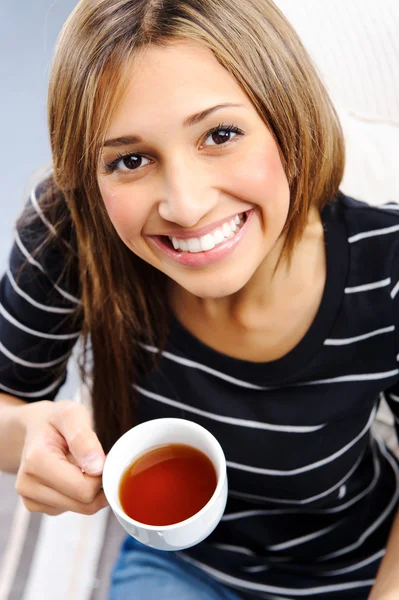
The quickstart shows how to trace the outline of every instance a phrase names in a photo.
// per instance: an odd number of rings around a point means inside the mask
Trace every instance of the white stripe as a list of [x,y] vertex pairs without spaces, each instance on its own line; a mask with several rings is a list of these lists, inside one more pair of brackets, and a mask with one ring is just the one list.
[[297,386],[316,385],[321,384],[336,383],[354,381],[354,382],[363,381],[377,380],[391,377],[399,373],[399,369],[394,369],[394,370],[383,372],[378,373],[356,374],[335,377],[335,378],[324,379],[298,383],[294,385]]
[[36,195],[35,193],[35,189],[33,189],[30,196],[31,200],[31,202],[35,210],[40,217],[43,222],[54,236],[59,237],[55,228],[47,219],[44,215],[38,202],[37,201]]
[[256,553],[247,548],[240,546],[226,544],[218,543],[213,543],[212,546],[219,549],[224,550],[230,551],[249,556],[256,556]]
[[[301,500],[296,500],[282,499],[267,497],[229,490],[229,495],[233,497],[243,498],[247,499],[269,501],[277,503],[295,505],[302,505],[307,504],[326,496],[340,487],[343,483],[347,481],[363,459],[364,451],[359,457],[352,468],[350,470],[340,481],[330,488],[314,496]],[[331,511],[329,509],[320,509],[317,511],[322,513]],[[337,511],[342,510],[343,506],[337,507]],[[297,509],[291,509],[295,513]],[[290,509],[285,509],[288,513]],[[335,512],[332,508],[331,512]],[[280,513],[284,513],[282,509]],[[272,509],[277,511],[279,509]]]
[[209,574],[216,579],[234,587],[262,592],[290,594],[294,596],[307,596],[325,593],[359,588],[373,585],[375,579],[364,580],[338,584],[320,586],[316,587],[299,589],[293,588],[286,588],[268,585],[242,579],[229,575],[196,560],[184,554],[184,552],[179,552],[179,556],[184,560],[196,566]]
[[395,402],[399,402],[399,397],[391,393],[389,393],[389,397]]
[[78,338],[80,336],[80,332],[76,332],[71,334],[54,334],[44,333],[30,328],[22,324],[9,314],[2,304],[0,304],[0,312],[7,321],[16,327],[30,334],[41,338],[59,340],[66,340]]
[[9,266],[7,266],[6,272],[12,286],[17,294],[24,298],[28,302],[32,305],[39,309],[47,312],[63,314],[67,314],[75,312],[77,308],[64,308],[48,306],[40,303],[36,301],[32,298],[24,291],[18,286],[10,270]]
[[386,278],[386,279],[357,286],[352,287],[348,287],[344,289],[345,294],[348,294],[361,292],[375,289],[388,286],[391,282],[391,278]]
[[392,299],[394,299],[397,294],[399,290],[399,281],[398,281],[392,290],[390,294]]
[[382,453],[387,459],[391,466],[394,472],[396,481],[396,487],[393,495],[387,507],[374,523],[371,524],[363,533],[356,542],[332,553],[322,556],[317,560],[327,560],[347,553],[360,547],[369,536],[376,530],[392,511],[396,507],[399,497],[399,470],[397,464],[380,441],[376,440]]
[[[162,352],[161,354],[167,358],[181,364],[207,372],[215,376],[240,386],[254,389],[265,390],[269,390],[274,388],[257,386],[241,380],[236,379],[199,363],[176,356],[168,352]],[[378,380],[399,373],[399,368],[398,370],[372,374],[362,374],[342,376],[330,379],[317,380],[313,381],[294,384],[296,386],[301,386],[319,384],[340,382],[349,381]],[[158,353],[159,349],[143,344],[139,344],[145,349],[153,353]],[[314,427],[313,429],[309,429],[309,431],[315,431],[326,426],[323,424]],[[160,395],[157,399],[163,398]]]
[[18,247],[23,255],[27,258],[28,262],[34,266],[36,266],[42,273],[46,274],[45,270],[44,269],[41,264],[34,259],[33,258],[23,244],[19,235],[19,233],[17,229],[15,229],[15,240]]
[[259,501],[269,501],[277,503],[285,504],[290,505],[298,505],[305,504],[312,501],[313,499],[296,500],[284,499],[263,496],[229,489],[228,493],[231,497],[235,498],[252,500]]
[[[36,197],[36,191],[37,190],[33,189],[30,196],[31,202],[36,212],[52,234],[52,235],[56,237],[60,237],[56,229],[47,218],[46,218]],[[66,247],[72,251],[72,253],[76,255],[76,249],[63,238],[63,243]]]
[[[20,238],[19,234],[17,230],[15,230],[15,240],[18,247],[22,253],[27,259],[29,263],[36,267],[43,273],[48,276],[45,270],[40,263],[35,260],[30,254],[23,244]],[[55,283],[51,282],[53,287],[64,297],[72,302],[77,304],[81,304],[81,301],[61,288]]]
[[265,565],[257,565],[255,566],[241,567],[241,570],[245,572],[252,573],[257,573],[266,571],[270,569],[270,567]]
[[0,600],[7,600],[12,589],[12,585],[16,574],[20,558],[27,534],[30,518],[30,514],[25,507],[20,496],[18,497],[16,506],[14,511],[8,545],[7,544],[0,571]]
[[[162,351],[161,355],[166,358],[180,364],[206,372],[235,385],[250,389],[263,390],[269,389],[268,388],[237,379],[200,363],[175,355],[167,351]],[[160,352],[158,348],[144,344],[140,344],[143,348],[152,353],[158,353]]]
[[359,562],[348,567],[322,572],[323,573],[318,572],[318,575],[329,576],[334,576],[343,574],[357,570],[381,558],[385,555],[386,551],[387,550],[383,549],[371,556]]
[[350,344],[373,337],[379,335],[386,333],[391,332],[395,330],[395,326],[393,325],[387,327],[372,331],[368,333],[353,337],[349,338],[329,338],[324,341],[324,345],[329,345],[338,346]]
[[226,423],[232,425],[272,431],[295,433],[306,433],[316,431],[322,429],[325,425],[311,426],[299,426],[277,425],[241,419],[220,415],[199,409],[165,397],[149,391],[137,385],[132,386],[140,393],[145,396],[152,399],[171,406],[220,422]]
[[285,542],[273,545],[265,546],[266,550],[278,551],[293,547],[307,542],[320,537],[333,530],[339,527],[346,519],[341,519],[336,523],[320,530],[297,538],[294,538]]
[[295,469],[287,470],[282,470],[268,469],[240,464],[229,461],[225,461],[228,467],[248,472],[265,475],[288,476],[299,474],[313,470],[331,462],[346,452],[355,445],[358,440],[369,430],[374,419],[377,409],[375,405],[371,413],[368,421],[360,433],[350,442],[330,456],[313,463]]
[[392,226],[383,228],[375,230],[371,230],[364,232],[356,234],[348,238],[348,243],[353,243],[365,238],[374,237],[387,234],[392,233],[399,231],[399,225]]
[[397,203],[387,203],[389,204],[378,205],[374,207],[381,209],[382,210],[386,209],[391,210],[399,210],[399,204]]
[[44,396],[55,389],[63,381],[64,375],[61,376],[61,377],[55,380],[52,384],[45,388],[36,392],[27,393],[12,389],[0,383],[0,388],[7,392],[16,396],[30,398],[34,398]]
[[300,514],[297,509],[292,508],[290,509],[265,509],[241,511],[242,512],[224,514],[221,521],[230,521],[239,519],[244,518],[249,518],[258,516],[290,514]]
[[0,342],[0,351],[8,358],[14,362],[30,368],[43,369],[51,367],[60,364],[69,358],[70,354],[69,352],[58,358],[52,361],[41,363],[35,363],[23,360],[19,357],[13,354]]

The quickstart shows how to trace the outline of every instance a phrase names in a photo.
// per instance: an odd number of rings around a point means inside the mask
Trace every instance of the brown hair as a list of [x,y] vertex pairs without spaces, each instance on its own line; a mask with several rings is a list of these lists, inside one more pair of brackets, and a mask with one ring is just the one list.
[[165,45],[172,40],[187,39],[199,42],[211,50],[219,62],[236,78],[275,137],[289,182],[291,196],[284,252],[290,256],[305,227],[311,203],[321,209],[337,192],[343,174],[344,152],[342,133],[335,111],[308,55],[290,24],[270,0],[81,0],[65,24],[58,43],[50,81],[48,107],[53,163],[54,203],[67,201],[76,235],[82,293],[83,336],[87,343],[90,337],[93,356],[92,377],[93,409],[96,429],[106,451],[119,435],[133,424],[132,384],[140,377],[146,357],[140,342],[162,345],[167,329],[167,310],[165,306],[165,277],[132,253],[119,238],[108,217],[98,189],[96,173],[101,145],[114,111],[126,88],[126,67],[134,56],[150,44]]

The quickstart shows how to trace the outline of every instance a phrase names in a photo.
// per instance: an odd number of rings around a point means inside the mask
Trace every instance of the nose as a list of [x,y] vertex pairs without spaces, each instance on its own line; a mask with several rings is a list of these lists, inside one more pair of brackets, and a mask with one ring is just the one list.
[[194,160],[190,160],[186,157],[182,157],[178,160],[177,158],[165,169],[163,190],[161,199],[158,204],[158,210],[161,217],[165,220],[187,228],[192,227],[199,223],[204,216],[212,209],[217,200],[217,191],[212,186],[209,178],[200,165],[196,164]]

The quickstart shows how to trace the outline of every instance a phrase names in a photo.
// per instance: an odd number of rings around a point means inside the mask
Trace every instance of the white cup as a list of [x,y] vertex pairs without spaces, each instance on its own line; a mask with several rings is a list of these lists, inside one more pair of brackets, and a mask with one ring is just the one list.
[[[141,423],[127,432],[113,445],[106,459],[103,471],[103,487],[106,498],[117,519],[128,533],[143,544],[162,550],[181,550],[195,545],[202,541],[215,529],[225,510],[228,489],[225,456],[217,439],[206,429],[192,421],[176,418],[162,418]],[[119,488],[121,479],[126,469],[138,458],[152,449],[169,444],[185,444],[202,451],[212,462],[216,470],[217,484],[213,495],[204,507],[190,518],[172,525],[162,526],[146,525],[131,518],[123,511],[119,498]]]

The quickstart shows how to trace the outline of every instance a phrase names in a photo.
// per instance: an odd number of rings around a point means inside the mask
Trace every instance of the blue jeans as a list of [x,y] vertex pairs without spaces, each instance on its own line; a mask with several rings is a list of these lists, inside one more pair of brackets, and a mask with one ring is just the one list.
[[140,543],[129,535],[123,543],[120,555],[112,573],[111,586],[108,600],[243,600],[240,596],[235,593],[210,577],[200,569],[186,562],[178,556],[171,552],[155,550]]

